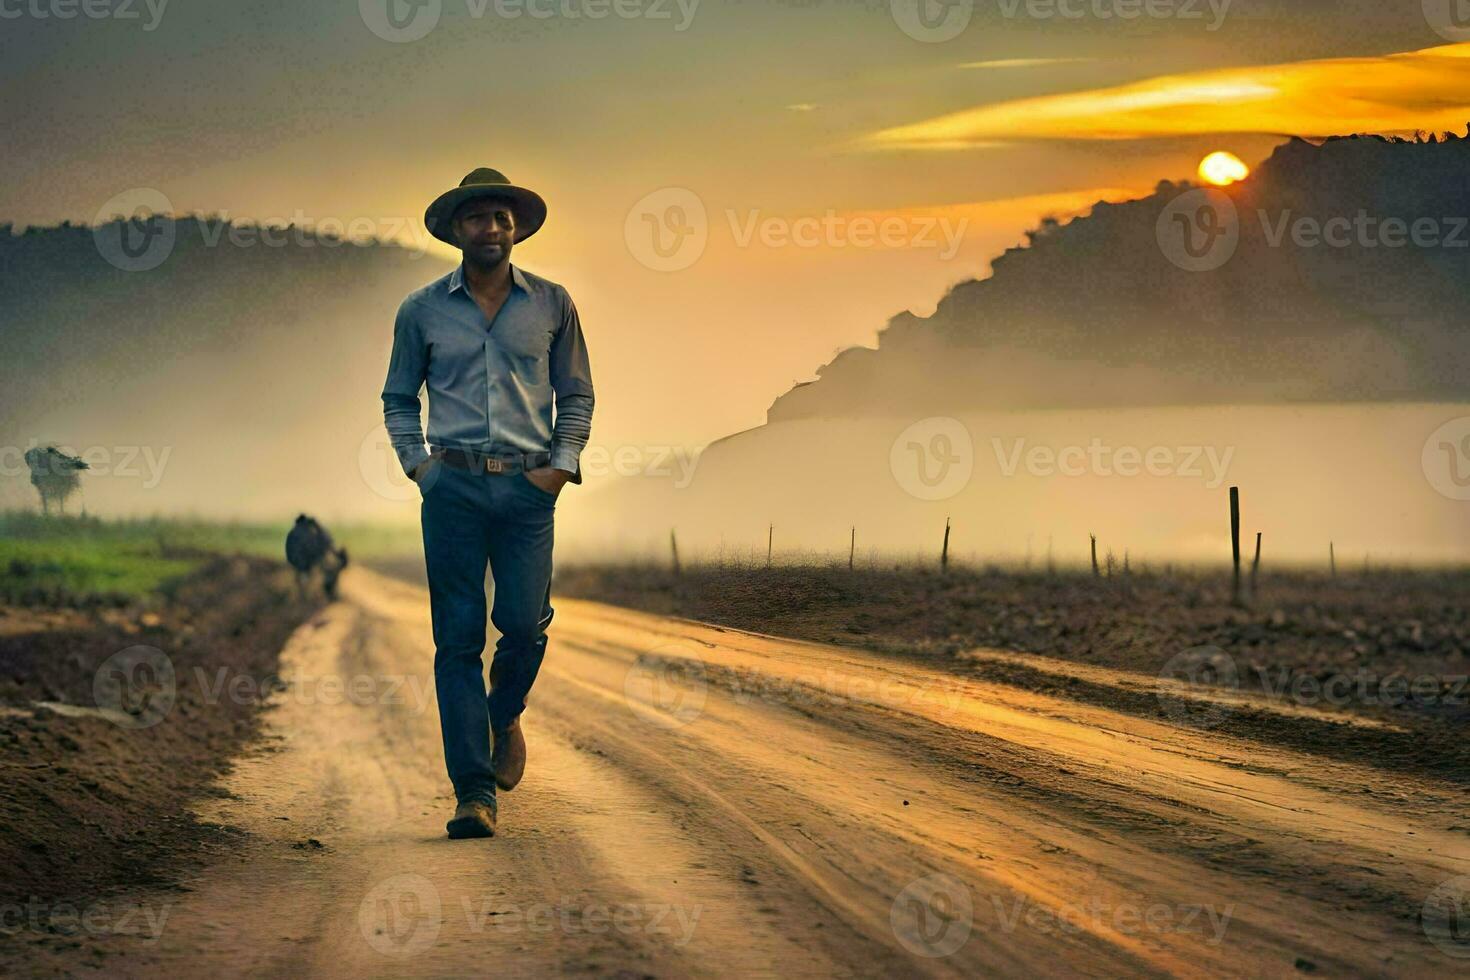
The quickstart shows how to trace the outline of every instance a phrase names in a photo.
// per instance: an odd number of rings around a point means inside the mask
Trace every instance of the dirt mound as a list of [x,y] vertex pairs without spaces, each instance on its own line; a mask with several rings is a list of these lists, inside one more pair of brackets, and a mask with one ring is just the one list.
[[[278,652],[289,635],[317,606],[296,596],[284,565],[259,559],[221,557],[148,604],[47,618],[12,609],[4,619],[17,627],[0,632],[0,746],[4,778],[0,780],[0,863],[6,870],[0,881],[0,946],[17,942],[67,943],[82,932],[82,915],[118,916],[106,903],[123,889],[166,884],[181,867],[229,846],[233,835],[225,828],[197,823],[187,805],[204,794],[256,731],[257,708],[273,684]],[[252,682],[231,687],[228,682],[241,674]]]

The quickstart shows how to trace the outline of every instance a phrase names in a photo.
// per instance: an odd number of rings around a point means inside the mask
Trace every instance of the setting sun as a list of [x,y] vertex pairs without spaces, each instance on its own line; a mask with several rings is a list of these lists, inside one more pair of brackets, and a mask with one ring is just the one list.
[[1234,154],[1222,150],[1207,155],[1201,162],[1198,169],[1199,175],[1208,182],[1217,186],[1225,186],[1244,179],[1249,175],[1249,168]]

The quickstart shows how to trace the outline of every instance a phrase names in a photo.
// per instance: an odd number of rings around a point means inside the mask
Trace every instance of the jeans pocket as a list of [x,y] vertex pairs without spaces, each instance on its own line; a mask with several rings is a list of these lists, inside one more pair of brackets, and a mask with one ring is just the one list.
[[518,475],[520,481],[530,488],[530,490],[546,501],[553,503],[557,500],[558,494],[547,491],[540,487],[532,481],[523,469]]
[[440,458],[432,456],[422,465],[422,471],[418,479],[414,481],[419,490],[421,497],[426,497],[440,481],[445,478],[448,469]]

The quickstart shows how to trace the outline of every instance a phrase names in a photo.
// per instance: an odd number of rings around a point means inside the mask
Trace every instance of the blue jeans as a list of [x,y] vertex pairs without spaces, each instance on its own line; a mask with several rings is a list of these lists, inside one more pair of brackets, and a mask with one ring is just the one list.
[[[494,803],[496,790],[490,752],[490,731],[502,731],[521,714],[543,659],[553,610],[550,604],[555,496],[537,487],[523,474],[477,474],[432,461],[420,481],[422,530],[431,601],[432,627],[436,649],[434,668],[445,760],[457,799]],[[499,633],[490,671],[491,691],[487,698],[481,657],[486,644],[486,562],[494,581],[494,601],[489,617]]]

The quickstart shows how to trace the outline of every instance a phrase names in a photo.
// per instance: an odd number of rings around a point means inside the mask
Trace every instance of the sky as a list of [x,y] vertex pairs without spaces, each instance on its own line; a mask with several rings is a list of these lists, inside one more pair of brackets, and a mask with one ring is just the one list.
[[[1466,127],[1470,112],[1469,32],[1451,19],[1451,0],[1042,0],[807,2],[693,0],[213,0],[0,0],[0,123],[8,178],[0,186],[0,223],[91,222],[143,188],[161,193],[175,212],[353,227],[454,258],[422,229],[424,206],[476,166],[493,166],[548,199],[546,228],[515,250],[516,263],[566,285],[581,310],[599,391],[594,440],[695,445],[759,424],[772,400],[849,345],[872,345],[889,317],[907,310],[927,315],[951,284],[987,274],[990,261],[1046,215],[1076,215],[1097,200],[1143,195],[1161,179],[1189,178],[1203,155],[1224,148],[1254,166],[1285,136]],[[391,333],[392,308],[375,328]]]

